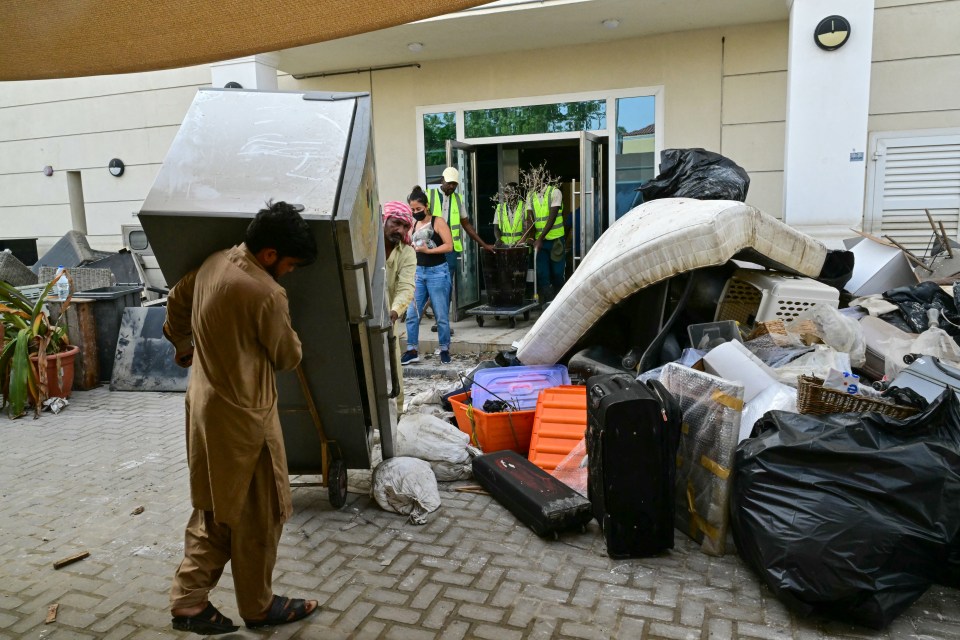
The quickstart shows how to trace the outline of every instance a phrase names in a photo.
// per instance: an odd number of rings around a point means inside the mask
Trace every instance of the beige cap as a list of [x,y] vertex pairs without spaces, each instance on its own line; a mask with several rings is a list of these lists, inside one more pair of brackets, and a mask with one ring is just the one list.
[[450,182],[459,183],[459,173],[457,169],[452,167],[447,167],[442,173],[442,177],[445,182]]

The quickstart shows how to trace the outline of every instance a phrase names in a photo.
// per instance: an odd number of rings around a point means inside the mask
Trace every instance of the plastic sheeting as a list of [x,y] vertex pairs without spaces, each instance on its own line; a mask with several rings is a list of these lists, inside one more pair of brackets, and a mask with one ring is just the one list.
[[585,438],[581,440],[550,474],[582,495],[587,497],[588,471],[586,460],[586,451]]
[[701,550],[706,554],[719,556],[725,553],[729,514],[730,471],[739,436],[744,389],[742,385],[699,371],[672,363],[664,366],[660,381],[679,403],[683,414],[683,424],[677,460],[675,526],[701,544]]
[[874,413],[814,416],[775,411],[766,415],[758,425],[759,436],[746,441],[736,450],[731,501],[731,524],[739,553],[781,600],[801,614],[817,614],[881,629],[919,598],[934,581],[956,587],[960,582],[960,412],[960,400],[952,393],[944,394],[924,412],[902,421]]
[[659,175],[638,188],[645,201],[671,197],[684,197],[705,200],[722,200],[745,201],[750,182],[749,176],[744,169],[725,156],[699,148],[689,149],[666,149],[661,152],[660,171]]

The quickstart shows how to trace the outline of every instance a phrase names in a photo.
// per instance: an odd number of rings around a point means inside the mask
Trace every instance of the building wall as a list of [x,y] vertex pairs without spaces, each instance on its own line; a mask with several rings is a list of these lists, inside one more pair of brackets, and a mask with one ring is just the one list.
[[868,125],[870,132],[960,127],[960,0],[877,0],[875,9],[871,93]]
[[[121,246],[120,225],[130,223],[149,190],[197,88],[210,85],[210,70],[206,65],[182,69],[116,76],[0,83],[0,237],[37,237],[40,254],[72,227],[67,184],[67,171],[80,171],[83,189],[89,241],[94,248],[114,250]],[[125,174],[118,179],[108,174],[107,163],[116,156],[126,164]],[[41,171],[45,165],[53,166],[54,174],[47,178]]]
[[[299,81],[281,72],[279,89],[370,91],[373,96],[376,158],[381,199],[403,198],[418,178],[417,106],[641,87],[663,87],[664,121],[659,123],[667,147],[702,147],[728,155],[752,175],[748,202],[776,216],[782,216],[782,204],[788,23],[780,22],[668,34],[596,44],[427,62],[419,69],[399,69]],[[71,227],[66,171],[81,171],[90,240],[95,248],[114,249],[120,247],[120,225],[130,221],[143,201],[196,90],[210,84],[210,68],[205,66],[129,75],[0,84],[0,237],[37,236],[41,253]],[[960,127],[960,26],[960,0],[876,0],[869,131]],[[121,179],[112,178],[105,167],[112,157],[122,158],[128,168]],[[54,166],[52,178],[42,175],[44,165]]]
[[404,198],[418,178],[416,107],[420,106],[641,87],[664,87],[664,122],[655,123],[663,129],[665,147],[701,147],[729,155],[753,174],[749,201],[774,215],[781,215],[787,23],[770,23],[733,28],[701,30],[587,45],[455,59],[423,63],[422,67],[298,81],[289,76],[280,77],[280,89],[366,91],[372,88],[377,169],[381,199]]

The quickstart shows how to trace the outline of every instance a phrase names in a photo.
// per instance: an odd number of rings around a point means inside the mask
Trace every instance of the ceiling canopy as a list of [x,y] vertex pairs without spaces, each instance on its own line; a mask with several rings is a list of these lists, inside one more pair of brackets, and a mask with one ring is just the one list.
[[337,39],[399,25],[480,5],[490,0],[272,0],[127,0],[123,2],[105,2],[101,0],[4,0],[0,22],[0,80],[24,80],[127,73],[181,67],[219,61]]

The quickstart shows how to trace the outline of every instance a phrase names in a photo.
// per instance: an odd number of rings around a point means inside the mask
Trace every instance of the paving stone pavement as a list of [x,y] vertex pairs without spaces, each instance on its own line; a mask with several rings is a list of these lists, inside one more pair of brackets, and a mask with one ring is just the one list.
[[[495,640],[565,638],[783,639],[844,638],[960,638],[960,593],[936,586],[882,634],[831,622],[802,620],[788,612],[735,556],[709,558],[678,533],[675,551],[654,559],[615,562],[607,558],[596,527],[549,542],[535,536],[488,496],[459,493],[446,484],[440,488],[443,505],[426,526],[416,526],[380,509],[367,496],[352,494],[343,510],[333,511],[323,489],[294,489],[295,514],[285,528],[275,575],[276,592],[319,598],[322,610],[307,621],[265,632],[243,631],[223,637],[324,639],[351,638],[400,640],[482,638]],[[182,530],[189,512],[181,395],[97,391],[75,393],[71,406],[62,414],[0,423],[0,639],[18,638],[122,640],[190,637],[170,630],[166,599],[170,578],[182,552]],[[212,599],[229,616],[238,619],[228,570]],[[91,557],[57,571],[52,568],[53,561],[86,549]],[[56,623],[44,625],[48,604],[60,603]]]

